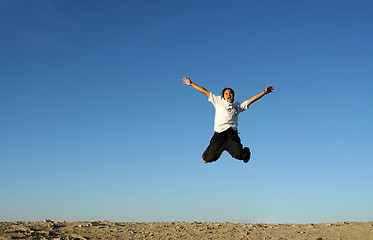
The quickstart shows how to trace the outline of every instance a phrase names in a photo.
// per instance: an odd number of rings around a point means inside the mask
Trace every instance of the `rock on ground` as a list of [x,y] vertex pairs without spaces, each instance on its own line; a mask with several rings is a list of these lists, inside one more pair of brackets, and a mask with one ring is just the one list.
[[284,240],[289,239],[322,240],[340,239],[353,240],[368,240],[373,239],[373,222],[351,222],[320,224],[257,224],[235,223],[201,222],[151,222],[147,223],[135,222],[112,222],[108,221],[78,222],[71,222],[46,220],[42,222],[0,222],[0,240],[21,239],[73,240],[110,239],[219,239],[237,239],[241,240],[258,239]]

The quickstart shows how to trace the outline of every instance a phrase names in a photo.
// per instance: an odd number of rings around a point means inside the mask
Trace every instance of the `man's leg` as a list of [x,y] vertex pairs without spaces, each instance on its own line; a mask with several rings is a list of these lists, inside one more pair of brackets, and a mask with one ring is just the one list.
[[242,160],[246,163],[250,160],[251,153],[249,148],[247,147],[243,148],[243,145],[241,144],[241,140],[238,135],[237,131],[231,130],[229,136],[229,141],[228,146],[226,150],[229,152],[232,157],[237,159]]
[[225,149],[224,148],[225,138],[225,134],[221,133],[217,133],[215,132],[211,140],[210,139],[210,144],[204,152],[202,156],[204,162],[206,163],[213,162],[219,159],[222,153]]

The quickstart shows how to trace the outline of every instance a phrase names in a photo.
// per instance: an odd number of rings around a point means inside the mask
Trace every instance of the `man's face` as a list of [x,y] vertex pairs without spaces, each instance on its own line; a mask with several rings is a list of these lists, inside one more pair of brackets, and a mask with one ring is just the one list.
[[234,95],[232,91],[229,89],[227,89],[224,93],[224,98],[227,102],[232,103],[233,103],[234,99]]

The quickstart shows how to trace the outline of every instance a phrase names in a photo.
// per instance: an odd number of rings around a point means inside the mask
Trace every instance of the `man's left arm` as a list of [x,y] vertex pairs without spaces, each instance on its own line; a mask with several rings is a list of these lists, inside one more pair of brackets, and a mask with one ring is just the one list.
[[269,86],[267,85],[265,90],[262,92],[254,96],[248,100],[247,101],[247,106],[251,105],[253,103],[261,98],[265,95],[270,93],[273,92],[274,88],[274,86],[272,85]]

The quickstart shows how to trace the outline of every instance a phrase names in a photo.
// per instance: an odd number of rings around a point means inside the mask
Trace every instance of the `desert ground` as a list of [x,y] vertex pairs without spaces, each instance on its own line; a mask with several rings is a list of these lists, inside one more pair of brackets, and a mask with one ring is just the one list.
[[214,222],[150,222],[146,223],[138,222],[109,222],[111,221],[71,222],[45,220],[41,222],[0,222],[0,239],[6,240],[15,239],[42,239],[65,240],[106,239],[215,239],[264,239],[279,240],[292,239],[319,240],[342,239],[364,240],[373,239],[373,222],[347,222],[312,224],[266,224],[230,223],[226,222],[222,223]]

